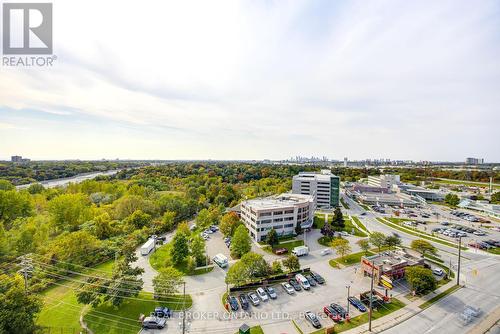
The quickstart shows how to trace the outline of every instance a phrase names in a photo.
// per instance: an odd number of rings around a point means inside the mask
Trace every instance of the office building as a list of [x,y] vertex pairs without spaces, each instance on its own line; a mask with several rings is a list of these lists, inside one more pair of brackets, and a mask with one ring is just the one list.
[[251,238],[256,241],[265,241],[268,232],[273,228],[281,236],[294,234],[298,223],[303,228],[310,228],[313,223],[314,212],[315,208],[313,196],[307,195],[285,193],[280,195],[243,201],[240,206],[241,219],[249,231]]
[[389,188],[390,189],[394,185],[396,185],[400,183],[400,175],[386,174],[385,175],[369,176],[368,177],[368,185],[375,187]]
[[30,160],[31,159],[25,158],[24,158],[21,156],[11,156],[11,162],[18,163],[29,162]]
[[483,158],[466,158],[466,159],[465,163],[469,165],[477,165],[485,163]]
[[319,208],[331,208],[339,206],[340,188],[340,178],[337,176],[332,174],[330,170],[323,170],[319,173],[313,172],[301,172],[297,175],[293,177],[292,192],[296,194],[310,195],[314,197],[315,206]]

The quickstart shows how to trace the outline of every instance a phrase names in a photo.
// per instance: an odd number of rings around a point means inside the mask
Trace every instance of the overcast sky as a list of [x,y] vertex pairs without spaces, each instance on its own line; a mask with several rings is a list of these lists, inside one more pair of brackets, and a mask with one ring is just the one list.
[[281,159],[297,155],[313,155],[339,159],[387,158],[398,159],[463,161],[465,157],[482,157],[489,161],[500,161],[500,6],[499,0],[402,1],[296,1],[82,1],[55,0],[54,5],[54,53],[58,58],[53,68],[10,68],[0,65],[0,159],[19,154],[33,159],[98,158],[173,159]]

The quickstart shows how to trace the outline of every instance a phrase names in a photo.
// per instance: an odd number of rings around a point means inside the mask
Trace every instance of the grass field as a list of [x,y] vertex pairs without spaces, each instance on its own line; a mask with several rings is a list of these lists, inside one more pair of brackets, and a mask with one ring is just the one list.
[[[77,303],[76,296],[73,290],[79,287],[79,283],[65,280],[67,281],[61,281],[46,290],[41,294],[44,304],[37,320],[37,324],[45,327],[68,328],[74,328],[76,333],[80,331],[79,316],[85,306]],[[110,275],[113,269],[114,261],[107,261],[88,273],[90,275],[103,276]],[[85,276],[72,276],[71,280],[76,281],[81,280],[85,280]]]
[[[351,234],[353,231],[355,236],[364,237],[368,236],[367,235],[364,230],[359,229],[355,226],[353,224],[351,220],[347,218],[344,218],[344,223],[345,227],[341,230]],[[317,214],[314,218],[314,224],[315,228],[317,228],[321,229],[324,225],[325,223],[324,214]],[[331,223],[333,219],[333,215],[328,215],[328,221]],[[367,228],[363,226],[365,229]]]
[[368,251],[367,253],[363,252],[352,253],[347,255],[344,258],[338,257],[330,261],[334,261],[345,266],[356,265],[354,264],[359,264],[361,260],[361,257],[366,255],[367,256],[374,255],[375,253]]
[[167,267],[168,266],[172,266],[180,271],[186,275],[199,275],[207,273],[213,270],[213,267],[201,268],[196,269],[193,273],[188,273],[187,269],[186,262],[180,264],[176,266],[173,266],[170,255],[171,246],[170,242],[160,247],[150,256],[149,261],[151,266],[156,270]]
[[[460,185],[469,186],[482,187],[486,188],[489,187],[489,183],[486,183],[469,181],[453,180],[449,179],[443,180],[445,179],[440,179],[438,180],[433,180],[432,183],[437,184],[443,184]],[[500,189],[500,184],[493,183],[492,185],[494,189]]]
[[[304,245],[304,241],[302,240],[293,240],[295,241],[279,242],[281,243],[273,247],[273,249],[282,248],[286,248],[288,251],[289,252],[285,255],[289,255],[293,249],[295,247]],[[266,252],[271,253],[273,253],[273,251],[269,245],[263,248]]]
[[[353,318],[351,318],[350,322],[342,322],[334,325],[335,333],[346,331],[359,326],[368,322],[368,312],[363,313],[363,314]],[[381,308],[372,312],[372,319],[374,320],[382,317],[398,310],[404,307],[405,305],[404,303],[393,297],[391,303],[385,305]],[[314,334],[320,334],[326,331],[322,329],[311,333]]]
[[365,232],[367,233],[365,234],[370,234],[370,233],[367,229],[366,227],[357,216],[352,216],[352,218],[359,227]]
[[[85,314],[84,319],[88,326],[95,334],[106,333],[112,334],[133,333],[137,333],[140,328],[139,318],[140,314],[149,315],[149,312],[153,311],[156,306],[165,306],[174,310],[178,310],[182,309],[183,305],[188,309],[192,304],[191,296],[187,295],[184,304],[183,300],[182,295],[174,296],[167,301],[158,301],[153,299],[151,293],[142,292],[134,299],[125,301],[117,308],[109,303],[102,304],[96,308],[91,310]],[[173,320],[168,321],[172,324]]]
[[350,208],[348,204],[345,202],[343,198],[340,198],[340,201],[342,205],[345,209],[349,209]]

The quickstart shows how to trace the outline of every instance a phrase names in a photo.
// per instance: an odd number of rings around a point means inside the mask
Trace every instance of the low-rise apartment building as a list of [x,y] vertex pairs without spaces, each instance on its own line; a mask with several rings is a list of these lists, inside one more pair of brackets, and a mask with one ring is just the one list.
[[256,241],[264,241],[269,231],[273,229],[281,236],[294,234],[297,224],[304,228],[312,226],[315,208],[314,199],[312,195],[292,194],[285,193],[280,195],[243,201],[240,206],[241,219],[249,231],[251,237]]

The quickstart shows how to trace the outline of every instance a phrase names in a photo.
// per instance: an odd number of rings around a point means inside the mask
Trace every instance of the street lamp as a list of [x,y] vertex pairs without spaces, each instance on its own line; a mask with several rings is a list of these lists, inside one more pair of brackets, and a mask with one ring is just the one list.
[[461,258],[461,242],[462,236],[459,236],[459,249],[458,260],[458,264],[457,281],[457,287],[459,284],[460,278],[460,274]]
[[350,302],[349,304],[350,290],[350,285],[348,285],[346,286],[347,290],[347,312],[349,315],[349,306]]

